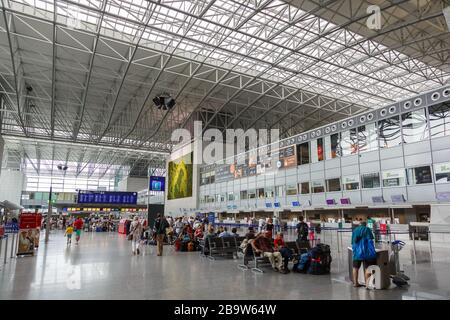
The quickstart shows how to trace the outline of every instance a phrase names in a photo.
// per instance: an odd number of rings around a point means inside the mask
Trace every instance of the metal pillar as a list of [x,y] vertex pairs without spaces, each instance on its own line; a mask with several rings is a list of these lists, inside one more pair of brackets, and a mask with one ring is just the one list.
[[49,199],[48,206],[47,221],[46,225],[45,242],[48,242],[49,238],[50,229],[51,225],[52,205],[51,200],[52,202],[52,186],[51,184],[50,189]]
[[4,259],[4,264],[6,264],[7,256],[8,246],[8,242],[9,234],[6,238],[5,246]]

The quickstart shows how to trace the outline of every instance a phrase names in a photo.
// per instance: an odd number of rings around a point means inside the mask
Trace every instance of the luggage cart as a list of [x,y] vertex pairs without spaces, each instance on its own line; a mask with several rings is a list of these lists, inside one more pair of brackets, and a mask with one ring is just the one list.
[[406,244],[402,241],[400,240],[396,240],[391,243],[391,248],[392,250],[389,263],[394,266],[393,270],[396,274],[391,274],[390,277],[391,278],[393,283],[399,287],[406,285],[408,285],[408,280],[409,282],[410,278],[404,274],[404,271],[400,270],[399,255],[399,253]]

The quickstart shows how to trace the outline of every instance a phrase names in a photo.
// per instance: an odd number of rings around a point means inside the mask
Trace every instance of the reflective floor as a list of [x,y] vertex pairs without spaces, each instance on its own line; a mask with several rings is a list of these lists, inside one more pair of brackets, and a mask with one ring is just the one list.
[[263,274],[255,274],[250,271],[243,271],[237,268],[239,260],[220,260],[212,261],[199,257],[198,253],[175,252],[170,246],[165,246],[163,257],[156,257],[155,246],[146,246],[143,255],[135,256],[131,255],[131,245],[124,237],[115,233],[83,233],[80,244],[67,248],[62,232],[57,231],[52,234],[48,245],[42,244],[34,257],[28,257],[7,259],[7,264],[3,265],[3,252],[0,263],[0,299],[240,299],[430,299],[450,299],[450,248],[434,248],[431,257],[427,246],[417,246],[415,264],[411,247],[406,247],[402,252],[401,259],[402,267],[411,279],[409,288],[398,288],[394,286],[387,290],[367,290],[363,288],[353,288],[348,280],[347,253],[340,249],[338,253],[334,241],[332,271],[330,275],[317,276],[291,273],[287,275],[276,273],[269,269]]

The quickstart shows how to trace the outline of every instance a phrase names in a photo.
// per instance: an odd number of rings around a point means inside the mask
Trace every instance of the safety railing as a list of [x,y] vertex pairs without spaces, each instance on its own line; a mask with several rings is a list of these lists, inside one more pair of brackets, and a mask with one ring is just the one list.
[[14,258],[17,245],[17,236],[19,229],[18,224],[14,223],[9,223],[1,226],[0,237],[0,262],[2,261],[5,265],[8,260],[8,255],[10,259]]

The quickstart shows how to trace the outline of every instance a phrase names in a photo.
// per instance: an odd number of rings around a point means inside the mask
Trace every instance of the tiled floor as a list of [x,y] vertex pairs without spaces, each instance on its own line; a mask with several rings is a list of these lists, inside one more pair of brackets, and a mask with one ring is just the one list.
[[431,264],[427,245],[417,248],[417,264],[412,263],[411,249],[405,248],[402,252],[401,259],[403,267],[411,279],[409,288],[400,289],[394,286],[390,289],[373,291],[362,288],[353,288],[348,281],[347,253],[342,250],[338,253],[334,242],[332,270],[331,275],[317,276],[291,273],[286,276],[269,270],[263,274],[255,274],[250,271],[242,271],[237,268],[238,260],[222,260],[212,261],[199,257],[198,253],[174,252],[170,246],[165,246],[164,257],[156,257],[154,246],[148,246],[142,256],[132,256],[130,244],[124,237],[114,233],[84,233],[80,245],[67,248],[61,231],[52,233],[49,245],[41,244],[36,256],[10,259],[3,266],[3,253],[0,266],[0,299],[253,299],[450,299],[450,273],[449,248],[434,248]]

